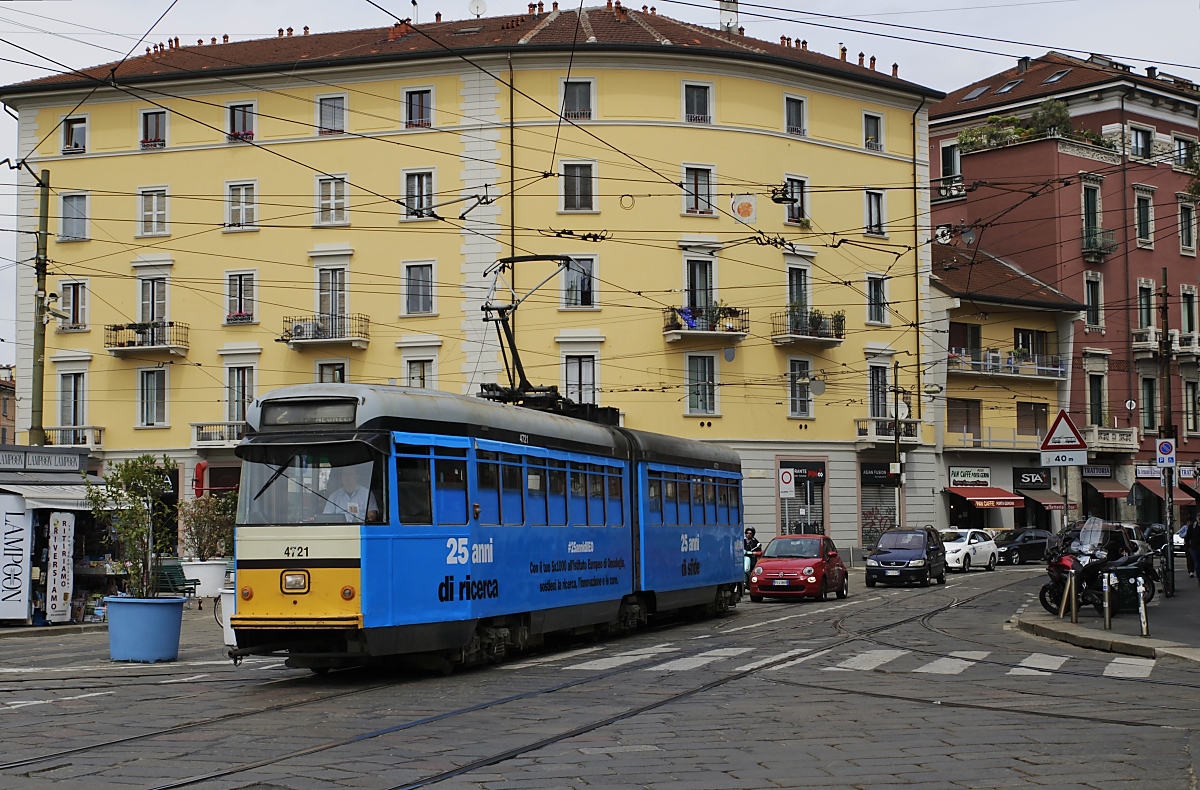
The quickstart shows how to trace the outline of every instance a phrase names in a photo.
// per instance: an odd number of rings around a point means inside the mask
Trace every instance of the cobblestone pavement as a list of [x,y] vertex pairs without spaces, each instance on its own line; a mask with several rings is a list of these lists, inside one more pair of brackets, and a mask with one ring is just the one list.
[[231,667],[210,612],[188,612],[180,662],[152,667],[109,664],[104,633],[6,641],[0,663],[0,788],[195,788],[271,790],[321,788],[672,788],[1000,788],[1036,786],[1106,790],[1197,787],[1192,756],[1200,746],[1200,677],[1191,664],[1089,652],[1004,628],[1009,617],[1030,602],[1042,580],[1037,570],[1006,569],[952,576],[946,587],[867,590],[857,583],[846,601],[744,604],[725,617],[650,629],[625,638],[560,646],[495,666],[449,676],[348,670],[319,677],[265,659]]

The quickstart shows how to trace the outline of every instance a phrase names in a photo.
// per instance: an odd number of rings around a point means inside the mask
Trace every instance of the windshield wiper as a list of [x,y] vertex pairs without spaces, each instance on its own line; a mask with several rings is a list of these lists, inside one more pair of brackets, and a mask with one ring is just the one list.
[[292,460],[296,457],[296,453],[292,452],[285,460],[273,473],[269,479],[264,484],[253,497],[251,501],[256,501],[284,472]]

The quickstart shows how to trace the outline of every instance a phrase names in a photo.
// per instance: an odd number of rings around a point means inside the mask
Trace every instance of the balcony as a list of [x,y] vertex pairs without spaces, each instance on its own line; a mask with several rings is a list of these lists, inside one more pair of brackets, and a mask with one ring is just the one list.
[[1200,333],[1194,332],[1182,332],[1176,335],[1174,330],[1172,330],[1173,338],[1173,346],[1177,353],[1177,359],[1180,361],[1196,361],[1200,356]]
[[702,307],[671,307],[663,309],[663,336],[667,342],[674,342],[685,339],[704,338],[719,338],[733,342],[740,342],[749,334],[749,310],[745,308],[730,307],[722,305],[711,305]]
[[165,139],[144,139],[140,141],[140,150],[147,150],[165,148]]
[[192,448],[232,447],[240,443],[245,436],[246,424],[243,420],[236,422],[198,423],[190,423],[193,430]]
[[297,350],[305,346],[322,345],[350,345],[357,349],[367,349],[370,337],[370,317],[363,314],[332,314],[284,317],[283,332],[278,341],[287,343],[291,349]]
[[592,120],[591,108],[585,109],[571,109],[563,111],[563,118],[567,120]]
[[105,326],[105,348],[113,356],[122,356],[166,351],[171,354],[185,356],[189,347],[189,325],[180,322],[168,321],[155,321],[153,322],[136,322],[124,324],[111,324]]
[[[897,421],[891,418],[855,418],[856,441],[866,443],[893,444],[896,439],[896,425]],[[921,440],[920,421],[912,419],[900,419],[899,422],[900,440],[902,444],[919,444]]]
[[789,135],[801,137],[807,137],[807,132],[806,128],[802,126],[788,125],[786,130]]
[[102,444],[104,428],[97,426],[58,426],[44,428],[47,445],[61,447],[84,447],[92,450],[101,448]]
[[249,130],[245,131],[235,131],[231,132],[226,135],[227,142],[237,142],[239,141],[252,142],[254,138],[254,132]]
[[1085,228],[1081,242],[1083,259],[1090,264],[1102,263],[1107,256],[1111,255],[1117,251],[1118,247],[1114,229]]
[[816,310],[790,309],[772,315],[772,340],[775,345],[782,346],[803,343],[827,346],[836,346],[841,344],[845,337],[845,314],[840,311],[828,316]]
[[685,116],[685,122],[691,124],[711,124],[712,120],[711,116],[707,114],[686,113]]
[[1099,426],[1087,426],[1080,429],[1089,450],[1093,452],[1126,452],[1133,453],[1138,451],[1140,443],[1138,429],[1134,427],[1114,428]]
[[865,140],[865,148],[870,151],[881,152],[884,150],[884,145],[882,142],[871,139]]
[[1020,435],[1015,428],[1002,429],[989,427],[985,428],[976,426],[971,430],[952,431],[948,429],[944,435],[943,444],[945,449],[1023,450],[1037,452],[1043,437],[1036,435]]
[[1015,350],[1004,352],[996,348],[980,349],[951,348],[948,353],[947,362],[947,372],[1005,377],[1051,379],[1061,380],[1067,378],[1066,359],[1062,356],[1051,354],[1028,354],[1020,353]]
[[937,179],[932,182],[932,198],[934,202],[965,197],[967,193],[967,189],[961,175],[955,175]]
[[1131,331],[1132,347],[1135,360],[1156,358],[1160,350],[1161,334],[1160,330],[1155,327],[1142,327]]

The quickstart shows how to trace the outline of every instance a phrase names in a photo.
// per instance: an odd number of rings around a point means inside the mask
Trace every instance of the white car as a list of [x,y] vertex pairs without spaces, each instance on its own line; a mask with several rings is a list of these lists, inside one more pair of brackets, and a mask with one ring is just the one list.
[[991,534],[980,529],[944,530],[941,535],[946,551],[946,565],[948,569],[955,569],[965,572],[969,571],[972,566],[983,567],[990,571],[994,570],[998,561],[998,549]]

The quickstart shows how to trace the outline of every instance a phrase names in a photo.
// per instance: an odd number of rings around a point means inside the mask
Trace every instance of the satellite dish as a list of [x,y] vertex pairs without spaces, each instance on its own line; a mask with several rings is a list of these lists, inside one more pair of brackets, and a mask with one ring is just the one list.
[[720,25],[723,30],[730,31],[734,30],[736,28],[738,21],[738,16],[736,12],[724,10],[720,14]]
[[818,397],[823,395],[826,390],[826,386],[824,380],[814,379],[809,383],[809,389],[811,394]]
[[898,403],[898,409],[893,409],[890,404],[888,410],[890,416],[892,416],[894,411],[899,413],[894,416],[898,419],[903,420],[908,418],[910,413],[908,404],[902,401]]
[[487,10],[486,3],[482,0],[470,0],[468,7],[469,14],[470,13],[478,18],[485,14]]
[[735,348],[732,347],[723,349],[723,357],[726,362],[732,363],[735,358]]

